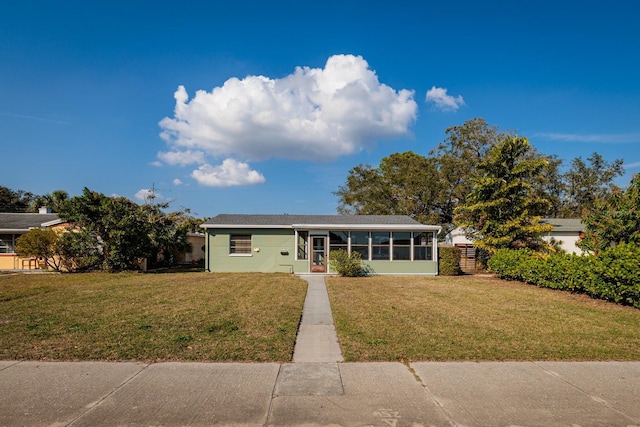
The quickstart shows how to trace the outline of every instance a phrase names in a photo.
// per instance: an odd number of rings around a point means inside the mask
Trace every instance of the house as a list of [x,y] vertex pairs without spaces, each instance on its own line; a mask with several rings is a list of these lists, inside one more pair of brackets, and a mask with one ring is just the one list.
[[438,273],[437,236],[440,226],[423,225],[407,216],[362,215],[244,215],[221,214],[200,225],[205,231],[205,270],[213,272],[285,272],[297,274],[331,274],[330,251],[341,249],[351,252],[358,251],[362,256],[364,267],[372,274],[389,274],[434,275]]
[[202,262],[205,257],[204,244],[205,246],[205,235],[202,233],[187,233],[188,240],[192,247],[191,251],[177,254],[176,257],[175,262],[182,264],[196,264]]
[[18,270],[35,269],[40,268],[38,260],[31,258],[20,258],[14,251],[16,240],[31,229],[38,227],[49,227],[57,225],[62,222],[56,213],[52,213],[46,208],[41,208],[39,213],[0,213],[0,270]]
[[[568,253],[582,254],[583,251],[577,246],[577,242],[583,235],[584,231],[584,227],[580,219],[572,219],[542,218],[539,223],[552,225],[553,229],[543,236],[543,239],[549,243],[554,242],[563,250]],[[461,249],[461,268],[465,271],[474,271],[476,255],[473,243],[465,235],[463,229],[458,227],[454,229],[445,236],[445,244],[456,246]]]

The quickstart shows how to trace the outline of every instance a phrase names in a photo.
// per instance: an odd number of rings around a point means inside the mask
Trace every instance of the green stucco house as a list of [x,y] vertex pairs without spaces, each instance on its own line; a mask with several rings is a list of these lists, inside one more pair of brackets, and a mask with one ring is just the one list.
[[221,214],[208,220],[201,226],[205,231],[205,270],[212,272],[284,272],[298,274],[331,274],[329,254],[333,250],[342,249],[351,252],[356,251],[361,253],[364,265],[371,274],[412,275],[434,275],[438,274],[437,236],[440,226],[424,225],[407,216],[389,215],[245,215]]

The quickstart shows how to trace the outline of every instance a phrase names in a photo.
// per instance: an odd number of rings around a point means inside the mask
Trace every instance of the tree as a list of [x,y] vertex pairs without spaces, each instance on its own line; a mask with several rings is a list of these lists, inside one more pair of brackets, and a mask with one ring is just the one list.
[[34,196],[29,205],[28,211],[33,212],[38,212],[39,208],[44,207],[48,207],[54,212],[59,212],[63,204],[67,201],[69,197],[67,192],[63,190],[56,190],[51,193],[40,196]]
[[85,188],[82,196],[72,198],[63,203],[59,213],[60,217],[73,224],[62,240],[62,250],[68,265],[75,270],[102,269],[112,271],[137,269],[141,260],[146,257],[150,267],[170,264],[178,251],[183,252],[191,249],[187,234],[195,220],[184,211],[166,214],[162,209],[168,208],[168,204],[151,204],[139,205],[123,197],[109,197]]
[[486,157],[488,151],[500,141],[512,133],[500,131],[497,126],[489,125],[482,117],[466,121],[461,126],[454,126],[447,129],[444,141],[431,151],[430,155],[435,159],[441,180],[444,184],[439,195],[442,220],[440,224],[445,227],[445,232],[449,231],[453,222],[455,208],[465,203],[466,198],[472,188],[472,183],[478,174],[478,166]]
[[32,193],[21,190],[15,191],[3,186],[0,186],[0,212],[26,212],[34,196]]
[[[82,196],[72,198],[62,204],[59,216],[73,223],[72,235],[67,237],[67,255],[82,259],[99,257],[99,268],[111,271],[118,271],[138,268],[139,259],[149,256],[152,251],[151,241],[149,235],[149,223],[140,206],[123,197],[108,197],[100,193],[84,188]],[[73,254],[74,249],[79,252]]]
[[191,251],[192,246],[188,239],[188,233],[192,227],[195,220],[188,215],[188,211],[179,211],[166,214],[160,209],[167,208],[168,204],[148,204],[141,207],[148,217],[149,225],[149,235],[151,246],[151,252],[149,258],[149,268],[172,265],[177,254],[180,253]]
[[60,246],[59,244],[60,240],[57,232],[49,228],[35,228],[20,236],[16,241],[15,252],[22,257],[33,257],[44,260],[45,264],[54,270],[59,271],[61,266]]
[[465,229],[467,236],[478,247],[492,253],[501,248],[530,248],[536,250],[546,249],[546,245],[540,235],[550,230],[552,226],[539,224],[540,217],[535,216],[534,212],[540,212],[550,205],[548,200],[537,195],[531,183],[543,172],[548,161],[545,157],[535,156],[527,138],[509,136],[488,150],[486,157],[478,166],[479,175],[471,180],[473,186],[464,204],[456,208],[454,222]]
[[596,198],[583,219],[585,227],[585,236],[577,243],[582,249],[597,252],[612,246],[616,246],[623,243],[631,243],[640,244],[640,174],[634,176],[626,190],[614,189],[609,195]]
[[407,215],[423,223],[440,223],[441,217],[437,200],[440,193],[442,184],[434,160],[409,151],[404,153],[396,153],[382,159],[378,168],[373,168],[369,165],[360,165],[355,167],[349,172],[346,185],[340,187],[338,191],[334,193],[340,197],[339,213],[348,214]]

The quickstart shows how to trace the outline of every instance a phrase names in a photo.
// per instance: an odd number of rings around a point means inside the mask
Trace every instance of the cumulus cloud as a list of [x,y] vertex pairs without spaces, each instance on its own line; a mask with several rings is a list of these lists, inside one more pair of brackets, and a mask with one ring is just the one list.
[[183,184],[183,182],[179,179],[177,178],[172,181],[175,186],[179,186]]
[[247,163],[239,162],[233,159],[225,159],[222,164],[218,166],[214,166],[207,164],[202,165],[198,169],[193,171],[192,176],[201,185],[218,187],[222,187],[257,184],[265,182],[264,176],[258,172],[251,169]]
[[464,98],[460,95],[456,97],[447,94],[448,89],[444,88],[438,88],[434,86],[426,93],[426,102],[434,103],[436,107],[444,111],[456,111],[461,106],[465,105]]
[[166,198],[156,191],[152,189],[141,189],[135,193],[134,198],[136,200],[142,202],[157,201],[162,201]]
[[[327,161],[363,150],[381,139],[409,135],[409,127],[416,118],[417,108],[413,91],[394,89],[380,82],[376,74],[361,56],[337,55],[330,57],[323,68],[296,67],[292,74],[276,79],[260,76],[248,76],[243,79],[232,78],[210,92],[199,90],[191,100],[185,86],[179,86],[174,95],[176,104],[173,117],[167,117],[160,121],[161,135],[170,149],[157,156],[166,163],[177,165],[198,164],[203,165],[192,174],[204,185],[216,185],[217,179],[210,180],[211,171],[234,170],[234,176],[240,171],[238,165],[244,165],[244,172],[257,174],[239,182],[264,182],[264,177],[249,167],[246,161],[259,161],[273,158]],[[233,160],[217,166],[209,166],[210,159]]]

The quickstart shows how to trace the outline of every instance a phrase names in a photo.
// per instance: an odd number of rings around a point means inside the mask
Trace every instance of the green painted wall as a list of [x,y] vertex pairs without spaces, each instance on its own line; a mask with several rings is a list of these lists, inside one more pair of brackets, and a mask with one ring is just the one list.
[[[293,230],[281,229],[209,229],[206,236],[207,254],[205,268],[212,272],[268,272],[309,273],[309,260],[295,261],[295,235]],[[437,263],[433,261],[364,261],[372,274],[426,274],[433,275],[437,274]],[[252,234],[252,251],[250,255],[229,255],[230,234]]]
[[[308,261],[295,261],[294,230],[276,229],[236,229],[232,231],[224,229],[210,229],[207,234],[208,255],[206,268],[213,272],[301,272],[308,272]],[[229,255],[229,248],[230,234],[252,234],[252,255]]]

